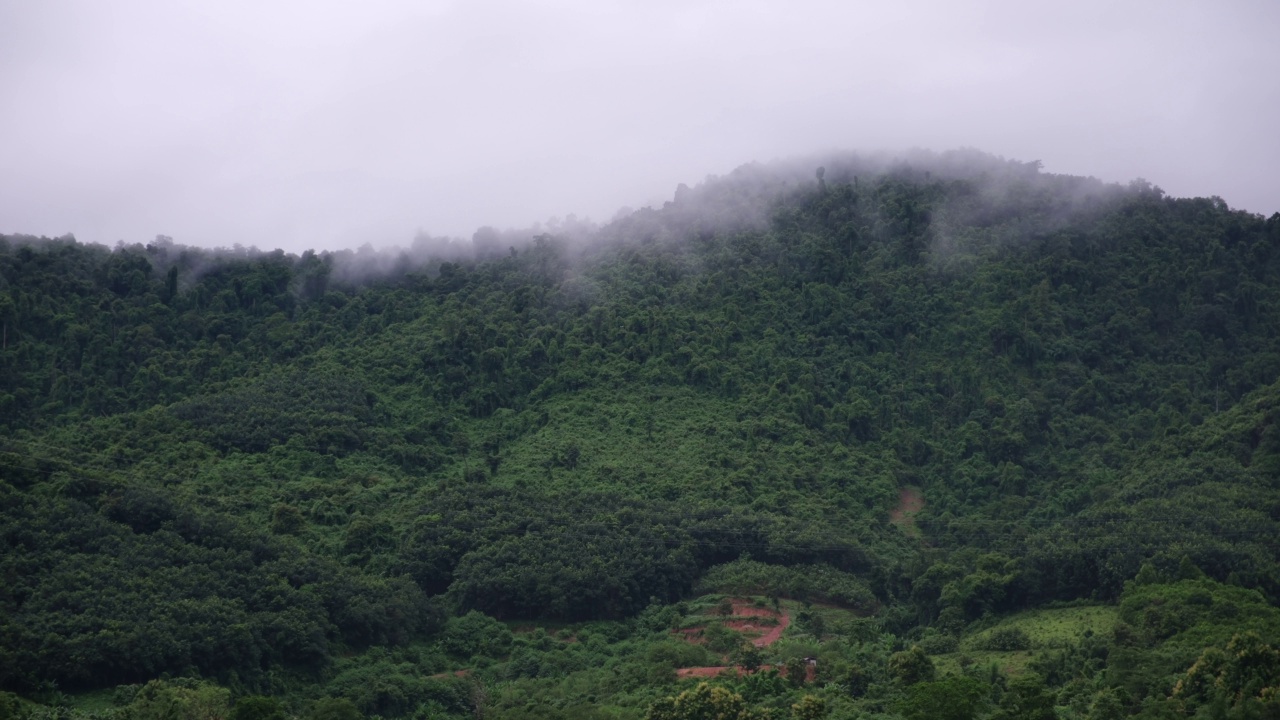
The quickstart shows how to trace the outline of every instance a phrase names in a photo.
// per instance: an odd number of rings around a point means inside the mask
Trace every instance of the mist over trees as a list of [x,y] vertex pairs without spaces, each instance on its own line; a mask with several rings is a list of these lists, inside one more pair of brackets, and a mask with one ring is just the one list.
[[[1145,180],[1114,186],[972,151],[894,155],[835,154],[745,166],[598,225],[573,218],[525,230],[478,229],[469,241],[420,235],[404,248],[315,253],[186,247],[168,237],[110,248],[58,237],[0,236],[0,707],[7,716],[222,717],[233,713],[317,717],[683,717],[730,710],[742,717],[933,717],[943,708],[959,717],[1263,716],[1276,708],[1274,637],[1280,637],[1280,219],[1231,210],[1218,198],[1171,198]],[[733,623],[775,612],[790,622],[777,643],[757,648]],[[675,671],[724,665],[737,658],[756,669],[698,684]]]

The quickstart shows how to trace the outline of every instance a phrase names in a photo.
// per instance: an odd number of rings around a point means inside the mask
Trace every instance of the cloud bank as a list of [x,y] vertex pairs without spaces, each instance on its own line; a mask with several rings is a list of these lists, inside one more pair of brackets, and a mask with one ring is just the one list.
[[161,233],[185,244],[330,249],[406,243],[419,234],[470,238],[478,226],[519,227],[571,213],[603,222],[619,208],[669,201],[676,186],[750,162],[837,150],[975,147],[1011,158],[1042,161],[1046,172],[1094,175],[1111,182],[1143,176],[1175,195],[1220,195],[1233,206],[1264,214],[1280,211],[1280,135],[1273,128],[1280,111],[1280,46],[1270,35],[1280,24],[1280,5],[1263,0],[1218,6],[1194,2],[1072,3],[1057,8],[1018,2],[908,2],[880,8],[840,2],[443,2],[291,3],[50,0],[0,5],[0,87],[7,104],[0,120],[0,231],[76,236],[88,242],[144,242]]

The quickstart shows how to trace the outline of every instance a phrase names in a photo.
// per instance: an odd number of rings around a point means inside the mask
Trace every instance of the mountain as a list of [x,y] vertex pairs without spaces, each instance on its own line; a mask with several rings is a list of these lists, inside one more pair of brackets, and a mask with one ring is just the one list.
[[[986,699],[975,712],[1001,714],[1030,677],[1062,716],[1152,713],[1220,704],[1242,714],[1271,695],[1251,685],[1231,697],[1173,692],[1200,654],[1273,627],[1280,587],[1280,220],[1231,210],[1219,198],[1172,198],[1143,180],[1122,187],[968,151],[887,158],[851,154],[744,167],[600,227],[576,222],[528,232],[481,230],[470,244],[421,238],[403,252],[288,253],[184,248],[170,240],[108,248],[65,239],[0,236],[0,573],[0,682],[18,715],[69,702],[73,713],[146,715],[175,702],[196,715],[242,695],[291,714],[360,713],[431,718],[486,709],[500,717],[636,717],[671,688],[671,667],[719,664],[664,631],[722,593],[809,604],[780,651],[830,658],[817,695],[835,717],[876,711],[912,716],[919,694],[960,692],[944,680],[907,683],[890,656],[917,644],[942,659],[1016,613],[1096,604],[1121,618],[1105,641],[1074,637],[1026,674],[961,664]],[[801,690],[763,688],[753,675],[727,684],[757,706],[784,713]],[[85,704],[114,687],[115,707]],[[812,607],[842,612],[825,628]],[[1183,618],[1146,626],[1174,606]]]

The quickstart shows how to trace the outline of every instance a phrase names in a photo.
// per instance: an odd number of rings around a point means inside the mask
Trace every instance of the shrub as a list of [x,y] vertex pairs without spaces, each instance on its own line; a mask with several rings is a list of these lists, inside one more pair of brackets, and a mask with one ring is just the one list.
[[498,621],[478,611],[472,610],[465,615],[450,619],[446,624],[442,639],[442,646],[451,654],[461,659],[475,655],[483,655],[496,658],[504,655],[511,646],[512,636],[510,629]]
[[923,650],[932,655],[950,653],[955,651],[958,647],[958,638],[954,635],[946,633],[931,633],[921,638],[919,644]]
[[1022,629],[1015,627],[995,629],[978,643],[980,649],[991,651],[1022,651],[1031,649],[1031,639]]
[[708,648],[714,652],[723,653],[731,652],[745,642],[742,634],[717,622],[712,622],[706,628],[703,634]]
[[279,701],[273,698],[264,696],[246,696],[237,700],[230,715],[230,720],[286,720],[284,710]]

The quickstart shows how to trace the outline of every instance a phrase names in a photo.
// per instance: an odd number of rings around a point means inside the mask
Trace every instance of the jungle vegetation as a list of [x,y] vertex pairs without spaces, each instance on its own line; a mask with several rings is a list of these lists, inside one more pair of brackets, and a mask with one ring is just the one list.
[[[166,238],[111,248],[64,238],[0,237],[0,718],[552,718],[853,717],[964,718],[1280,717],[1280,219],[1230,209],[1220,198],[1172,198],[1144,180],[1124,186],[1041,172],[1039,166],[963,151],[887,162],[851,155],[743,168],[601,226],[478,233],[472,243],[420,243],[400,254],[193,249]],[[672,631],[729,595],[789,609],[794,620],[779,643],[744,655],[731,628],[718,630],[723,653]],[[723,665],[726,658],[777,667],[815,657],[816,675],[764,669],[702,681],[677,678],[676,668]],[[1085,609],[1110,619],[1096,628],[1072,625]]]

